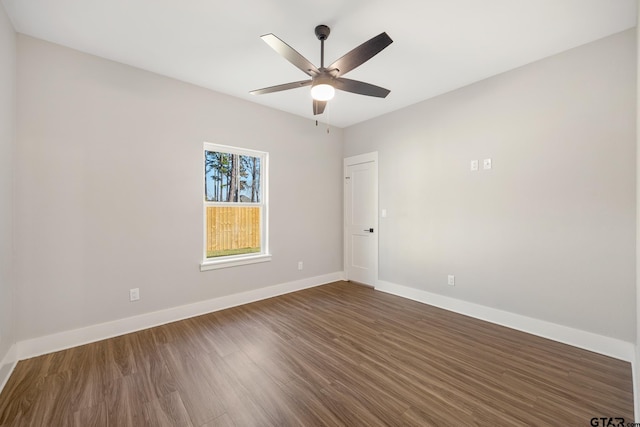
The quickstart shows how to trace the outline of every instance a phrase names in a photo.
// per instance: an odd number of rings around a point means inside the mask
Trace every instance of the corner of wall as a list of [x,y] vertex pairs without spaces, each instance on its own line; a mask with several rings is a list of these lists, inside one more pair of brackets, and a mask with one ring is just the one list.
[[634,414],[636,422],[640,422],[640,319],[640,228],[638,224],[640,223],[640,136],[639,132],[640,128],[640,24],[640,0],[637,0],[636,41],[636,59],[637,63],[636,74],[637,72],[636,95],[636,332],[635,355],[634,361],[632,362],[633,374]]
[[0,2],[0,185],[0,342],[0,391],[16,365],[15,308],[15,291],[16,291],[13,256],[14,242],[14,197],[13,178],[14,154],[16,145],[17,111],[16,81],[17,77],[17,35],[6,11],[5,5]]
[[17,364],[17,345],[13,344],[9,349],[7,353],[4,358],[0,364],[0,392],[2,391]]

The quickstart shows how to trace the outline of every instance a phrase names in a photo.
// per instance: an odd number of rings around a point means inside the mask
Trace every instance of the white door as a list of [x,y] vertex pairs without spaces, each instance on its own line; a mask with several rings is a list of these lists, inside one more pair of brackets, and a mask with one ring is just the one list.
[[378,274],[378,223],[377,219],[378,203],[378,177],[377,152],[351,157],[344,159],[344,171],[345,197],[344,210],[345,228],[344,232],[345,240],[345,273],[348,280],[374,286],[376,285]]

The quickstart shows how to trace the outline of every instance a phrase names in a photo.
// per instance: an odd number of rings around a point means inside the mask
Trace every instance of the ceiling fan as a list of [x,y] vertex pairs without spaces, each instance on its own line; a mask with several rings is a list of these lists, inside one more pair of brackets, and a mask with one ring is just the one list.
[[292,64],[311,77],[311,79],[274,86],[256,90],[249,92],[254,95],[264,94],[302,87],[311,85],[311,93],[313,100],[313,115],[323,114],[327,101],[333,98],[336,89],[363,95],[384,98],[389,94],[390,90],[364,82],[343,78],[342,76],[370,59],[391,44],[393,40],[384,32],[358,46],[325,68],[324,63],[324,42],[330,34],[330,28],[325,25],[318,25],[315,29],[315,33],[321,44],[321,58],[320,67],[317,67],[291,47],[273,34],[266,34],[261,37],[267,44]]

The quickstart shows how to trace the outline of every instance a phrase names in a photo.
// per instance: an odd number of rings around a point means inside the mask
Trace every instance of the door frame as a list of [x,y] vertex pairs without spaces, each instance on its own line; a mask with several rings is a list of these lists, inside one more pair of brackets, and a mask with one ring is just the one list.
[[375,259],[374,258],[375,272],[374,283],[366,285],[377,286],[379,274],[379,205],[378,182],[378,151],[371,152],[344,158],[343,165],[343,256],[344,274],[345,280],[349,280],[348,259],[348,244],[349,234],[347,223],[347,201],[346,183],[348,168],[350,166],[365,163],[373,163],[374,181],[374,187],[373,191],[375,200],[375,209],[374,222],[373,226],[375,231],[373,235]]

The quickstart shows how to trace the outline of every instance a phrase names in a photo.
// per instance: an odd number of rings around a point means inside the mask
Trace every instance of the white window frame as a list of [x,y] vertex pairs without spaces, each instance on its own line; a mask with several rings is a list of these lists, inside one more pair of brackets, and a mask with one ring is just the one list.
[[[204,142],[203,146],[201,166],[202,170],[201,180],[202,184],[202,189],[200,193],[201,200],[203,201],[203,222],[202,231],[203,235],[202,258],[199,270],[204,271],[232,267],[271,261],[272,256],[269,251],[268,208],[268,196],[269,154],[266,152],[218,144],[208,142]],[[205,173],[206,151],[211,151],[243,155],[254,157],[259,157],[261,161],[260,182],[261,196],[262,203],[218,202],[208,202],[204,196],[206,189],[205,184]],[[212,258],[207,258],[207,223],[206,210],[208,206],[225,206],[223,205],[243,206],[247,207],[252,206],[261,206],[261,252],[248,254],[236,255],[230,255],[222,257]]]

